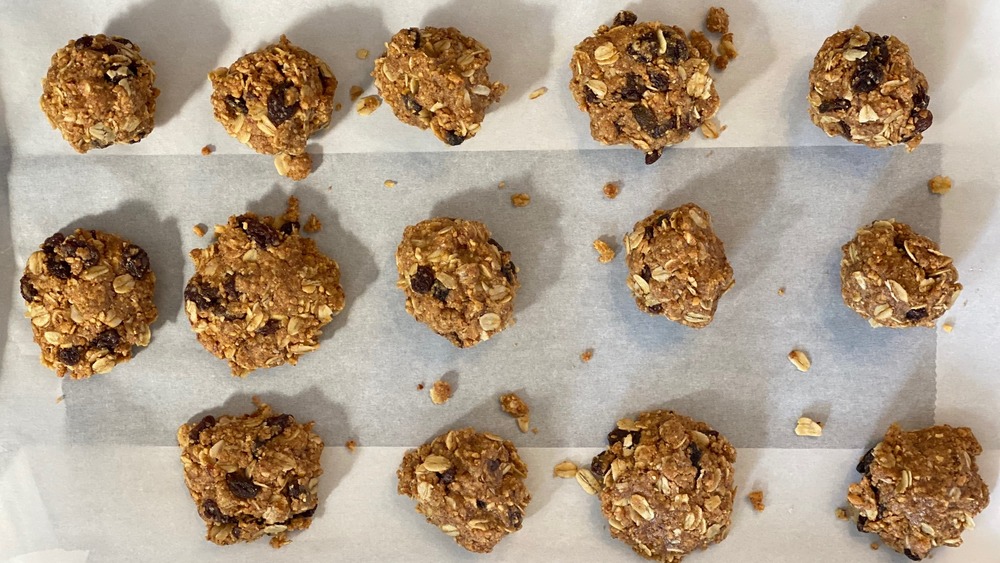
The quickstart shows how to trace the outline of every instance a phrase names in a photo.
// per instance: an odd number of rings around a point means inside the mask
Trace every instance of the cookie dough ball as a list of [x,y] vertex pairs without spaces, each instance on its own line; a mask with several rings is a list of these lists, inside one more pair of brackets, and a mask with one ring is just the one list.
[[842,136],[852,142],[878,148],[904,143],[909,151],[920,145],[923,133],[931,126],[933,117],[929,109],[928,83],[924,75],[915,68],[907,45],[894,36],[881,36],[856,27],[839,32],[827,39],[816,56],[810,75],[809,107],[812,121],[830,136]]
[[979,474],[975,458],[983,451],[970,428],[954,428],[944,424],[906,433],[893,423],[881,442],[863,456],[856,469],[863,474],[861,481],[849,486],[847,501],[859,511],[857,526],[859,531],[878,534],[887,545],[915,561],[923,560],[935,546],[957,547],[962,544],[961,533],[974,526],[973,518],[988,505],[990,492]]
[[841,266],[842,297],[846,305],[868,320],[872,327],[884,326],[898,328],[919,326],[933,327],[936,320],[953,305],[963,287],[958,282],[958,273],[950,258],[941,253],[935,242],[914,232],[908,225],[891,220],[880,220],[858,230],[855,238],[842,247],[843,255]]
[[185,310],[198,339],[207,350],[229,362],[233,375],[244,376],[255,369],[297,363],[299,356],[318,348],[322,329],[344,306],[344,293],[341,287],[338,264],[320,252],[314,241],[300,235],[298,200],[291,196],[286,213],[278,217],[258,216],[250,212],[229,218],[228,225],[216,227],[217,240],[209,248],[191,250],[191,256],[195,264],[195,273],[184,290]]
[[26,317],[30,317],[35,340],[41,348],[41,362],[62,377],[68,372],[71,378],[80,379],[109,372],[115,365],[132,359],[132,346],[147,346],[150,340],[150,326],[158,317],[153,298],[156,277],[150,267],[149,258],[143,249],[115,235],[95,230],[78,230],[68,237],[58,232],[45,240],[41,247],[30,256],[20,282],[20,292],[27,305]]
[[320,460],[324,444],[322,439],[313,432],[313,423],[299,424],[292,415],[272,413],[271,407],[255,398],[256,412],[240,416],[206,416],[196,424],[184,424],[178,430],[177,439],[180,446],[185,482],[199,514],[206,524],[206,539],[220,545],[254,541],[265,535],[272,536],[271,545],[278,548],[288,542],[286,532],[309,528],[318,504],[317,486],[322,470]]
[[400,121],[423,129],[430,128],[436,137],[448,145],[457,145],[474,136],[479,130],[487,108],[497,102],[508,87],[499,82],[491,82],[486,68],[491,60],[490,50],[474,39],[464,35],[458,29],[426,27],[404,29],[395,34],[386,46],[386,51],[376,60],[372,75],[379,93]]
[[637,420],[622,419],[608,435],[609,448],[593,459],[591,470],[602,486],[598,492],[603,513],[608,519],[612,536],[626,543],[637,553],[649,559],[667,562],[677,562],[697,548],[703,549],[726,538],[729,529],[735,491],[733,463],[737,452],[726,439],[706,424],[670,411],[654,411],[640,414]]
[[308,138],[315,132],[328,126],[334,106],[333,99],[338,82],[328,66],[316,56],[292,44],[283,34],[279,42],[243,56],[228,68],[219,68],[208,74],[213,87],[211,99],[215,117],[230,135],[259,153],[275,155],[275,165],[279,173],[297,180],[305,178],[311,170],[311,156],[305,152]]
[[524,482],[527,475],[527,468],[513,443],[489,433],[480,433],[471,428],[450,431],[406,454],[397,472],[399,493],[417,500],[416,511],[466,549],[478,553],[488,553],[507,535],[521,528],[525,509],[531,498]]
[[122,37],[99,34],[95,36],[86,35],[58,50],[51,58],[51,66],[42,82],[43,90],[40,104],[52,127],[60,130],[63,137],[77,152],[84,153],[93,148],[105,148],[114,144],[130,144],[139,142],[153,130],[157,95],[161,92],[154,86],[155,75],[152,62],[143,58],[137,45]]
[[516,293],[520,285],[511,255],[491,235],[486,226],[480,222],[448,218],[433,218],[406,228],[396,254],[396,262],[399,274],[397,285],[406,295],[406,311],[459,348],[472,347],[514,324],[513,312]]
[[629,272],[626,282],[633,294],[639,309],[653,315],[662,315],[671,320],[693,328],[705,328],[713,319],[718,301],[734,284],[733,271],[727,260],[722,242],[713,231],[709,213],[692,202],[668,211],[658,210],[635,225],[633,231],[625,236],[626,262]]
[[620,12],[611,27],[601,25],[594,34],[576,46],[570,65],[573,74],[570,89],[581,110],[590,113],[592,137],[605,145],[630,144],[646,153],[646,163],[650,164],[658,159],[663,149],[686,140],[692,132],[716,114],[720,101],[709,72],[711,53],[701,54],[689,41],[681,28],[656,22],[636,22],[636,15],[630,12]]

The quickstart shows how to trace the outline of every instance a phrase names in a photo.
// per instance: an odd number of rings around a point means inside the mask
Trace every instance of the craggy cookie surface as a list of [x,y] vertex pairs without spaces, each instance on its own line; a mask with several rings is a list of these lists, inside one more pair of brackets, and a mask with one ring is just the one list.
[[395,34],[386,46],[386,51],[376,60],[372,76],[380,94],[400,121],[424,129],[430,128],[440,140],[449,145],[458,145],[478,132],[488,107],[497,102],[507,87],[499,82],[491,82],[486,68],[491,59],[490,51],[476,40],[463,34],[454,28],[406,28]]
[[628,272],[627,285],[634,295],[638,307],[649,314],[662,315],[676,322],[695,328],[703,328],[712,321],[719,299],[734,284],[733,271],[727,260],[722,242],[713,232],[709,213],[697,205],[689,203],[669,211],[656,210],[653,214],[636,224],[632,232],[624,236]]
[[920,560],[928,556],[933,547],[944,546],[956,547],[962,544],[961,532],[974,526],[973,518],[989,504],[989,491],[979,474],[975,459],[983,450],[970,429],[940,425],[906,433],[894,424],[888,430],[883,440],[863,456],[856,469],[863,474],[861,481],[849,486],[848,500],[859,512],[857,530],[878,534],[886,544],[913,560]]
[[706,424],[670,411],[653,411],[640,414],[636,420],[622,419],[608,436],[609,448],[593,459],[591,470],[603,487],[598,491],[603,514],[608,518],[612,536],[626,543],[638,554],[657,561],[676,562],[695,550],[723,540],[728,533],[736,488],[732,471],[737,452],[726,439]]
[[344,306],[344,297],[337,263],[320,252],[314,241],[300,236],[298,201],[292,196],[287,211],[279,217],[259,216],[251,213],[230,217],[227,225],[216,227],[217,240],[208,248],[191,250],[196,272],[185,287],[185,310],[199,341],[213,354],[228,361],[234,375],[243,376],[255,369],[297,362],[300,355],[316,349],[321,330]]
[[243,56],[228,68],[219,68],[208,74],[213,87],[211,99],[215,117],[230,135],[259,153],[275,155],[275,165],[279,173],[297,180],[305,178],[311,171],[311,157],[305,151],[308,138],[315,132],[329,125],[337,81],[329,67],[316,56],[290,43],[283,35],[279,42]]
[[154,86],[155,74],[151,62],[141,57],[139,47],[125,38],[100,34],[95,36],[86,35],[67,44],[52,56],[50,68],[42,82],[43,90],[40,105],[53,128],[59,129],[66,141],[78,152],[84,153],[93,148],[104,148],[117,143],[137,143],[152,131],[158,90]]
[[880,220],[858,230],[855,238],[844,246],[841,267],[842,296],[846,305],[868,320],[872,327],[884,326],[898,328],[918,326],[933,327],[936,320],[954,304],[963,287],[958,282],[958,273],[950,258],[941,253],[935,242],[914,232],[908,225],[891,220]]
[[914,65],[907,45],[894,36],[882,36],[856,28],[839,32],[827,39],[816,56],[810,75],[809,109],[812,121],[830,136],[842,136],[853,142],[877,148],[904,143],[910,151],[920,144],[923,134],[932,124],[933,116],[927,108],[929,101],[927,79]]
[[497,543],[507,535],[521,528],[525,509],[531,498],[524,484],[528,469],[519,456],[514,444],[489,433],[479,433],[471,428],[450,431],[415,450],[407,452],[398,471],[398,492],[417,500],[416,510],[468,551],[483,553],[490,552]]
[[406,228],[396,254],[396,261],[399,274],[398,286],[406,295],[406,311],[460,348],[469,347],[484,341],[513,324],[514,299],[519,286],[516,268],[509,253],[494,240],[485,225],[479,222],[448,218],[433,218]]
[[318,504],[317,486],[321,473],[320,458],[324,445],[322,439],[312,431],[313,423],[301,424],[288,414],[274,414],[269,406],[255,399],[257,409],[254,413],[240,416],[205,416],[198,424],[183,424],[177,432],[186,483],[199,514],[206,524],[206,539],[221,545],[253,541],[265,535],[272,535],[271,546],[280,547],[287,542],[286,532],[308,528]]
[[611,27],[602,26],[591,36],[576,46],[570,65],[573,74],[570,89],[581,110],[590,113],[592,138],[609,145],[629,143],[647,154],[646,163],[655,162],[664,148],[685,141],[693,131],[715,115],[720,104],[709,69],[712,53],[701,54],[690,42],[682,29],[657,22],[637,22],[635,14],[621,11]]
[[153,296],[156,278],[144,249],[114,235],[100,231],[79,229],[69,236],[57,233],[46,239],[39,250],[30,255],[20,283],[20,292],[27,305],[27,315],[31,320],[34,338],[41,348],[41,364],[54,370],[61,377],[67,373],[75,379],[106,373],[117,364],[131,359],[133,345],[146,346],[150,340],[150,325],[158,318]]

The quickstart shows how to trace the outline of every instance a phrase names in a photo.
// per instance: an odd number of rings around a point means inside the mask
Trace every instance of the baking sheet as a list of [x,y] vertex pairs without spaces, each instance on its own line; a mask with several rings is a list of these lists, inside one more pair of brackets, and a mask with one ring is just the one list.
[[[718,79],[727,129],[717,141],[695,138],[648,168],[634,151],[596,148],[566,88],[571,47],[616,11],[599,2],[561,5],[555,2],[298,3],[182,2],[0,2],[0,249],[6,276],[0,282],[0,347],[0,557],[27,556],[23,561],[272,558],[334,556],[342,560],[470,559],[445,538],[436,536],[394,491],[393,471],[404,450],[451,426],[472,425],[515,439],[529,463],[534,499],[523,531],[502,543],[492,559],[545,561],[587,557],[626,558],[629,552],[608,538],[595,504],[572,483],[550,480],[550,466],[566,457],[588,461],[615,419],[651,407],[673,408],[711,422],[740,448],[741,490],[763,486],[775,504],[759,516],[739,502],[732,535],[697,560],[878,561],[895,559],[831,517],[842,498],[854,459],[892,422],[970,424],[986,447],[984,475],[992,489],[997,483],[998,388],[991,345],[1000,335],[995,254],[1000,235],[995,204],[996,75],[981,65],[996,55],[989,32],[1000,24],[1000,8],[987,2],[746,2],[728,6],[742,56]],[[210,241],[192,235],[191,225],[220,223],[245,209],[277,214],[290,193],[324,221],[317,244],[341,264],[348,306],[300,366],[271,369],[241,380],[197,344],[180,309],[183,284],[193,271],[185,253]],[[260,544],[221,549],[206,543],[182,482],[173,435],[178,424],[206,413],[245,411],[254,393],[303,419],[313,419],[328,444],[326,497],[313,528],[280,553]],[[160,314],[150,347],[110,374],[87,381],[60,381],[40,365],[14,282],[30,252],[54,230],[86,226],[116,231],[148,249],[157,275]],[[341,82],[338,98],[347,106],[311,148],[321,165],[307,181],[294,184],[275,175],[269,157],[248,154],[211,120],[204,74],[283,33],[328,61]],[[931,82],[936,123],[918,152],[870,151],[826,138],[804,115],[805,75],[822,37],[856,22],[902,36]],[[392,255],[403,227],[438,213],[484,220],[522,269],[516,326],[475,349],[457,350],[405,314]],[[456,25],[493,48],[492,74],[512,87],[473,141],[447,152],[431,135],[399,124],[385,107],[366,119],[352,112],[345,94],[352,83],[372,89],[366,74],[382,40],[413,23]],[[126,35],[156,61],[162,95],[155,132],[140,144],[77,156],[49,128],[36,103],[49,54],[71,37],[100,30]],[[651,211],[689,201],[708,208],[734,268],[737,284],[722,300],[714,324],[698,333],[637,312],[624,286],[624,262],[599,265],[589,243],[599,236],[621,251],[620,236]],[[874,331],[839,302],[838,249],[862,223],[893,216],[934,238],[956,259],[966,291],[948,317],[957,330]],[[935,560],[990,561],[1000,542],[995,506],[985,513],[963,548],[939,553]],[[695,27],[708,2],[630,4],[640,16]],[[497,394],[512,390],[529,400],[538,434],[522,435],[496,405]],[[451,403],[435,407],[415,386],[442,377],[456,387]],[[802,413],[827,423],[822,439],[799,439],[790,431]],[[942,171],[956,179],[956,189],[943,199],[926,193],[925,181]],[[784,357],[794,346],[809,352],[814,369],[800,375]],[[623,194],[609,202],[599,192],[605,181],[620,181]],[[508,200],[517,191],[531,194],[530,206],[515,210]],[[353,457],[337,447],[351,437],[363,446]],[[541,85],[550,91],[535,101],[526,94]],[[197,154],[207,142],[219,150],[208,158]],[[354,57],[361,46],[373,51],[367,62]],[[588,347],[596,353],[587,365],[578,356]]]

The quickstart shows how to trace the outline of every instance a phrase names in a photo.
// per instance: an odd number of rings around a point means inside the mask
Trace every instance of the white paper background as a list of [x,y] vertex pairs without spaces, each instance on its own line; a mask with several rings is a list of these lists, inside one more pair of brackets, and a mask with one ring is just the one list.
[[[531,468],[532,504],[523,530],[500,545],[491,560],[632,559],[628,551],[608,538],[595,503],[572,483],[549,479],[551,466],[566,457],[588,461],[613,419],[645,407],[667,405],[709,420],[738,443],[741,490],[764,487],[770,508],[758,515],[739,502],[730,539],[695,558],[701,561],[888,561],[901,559],[833,518],[860,452],[893,420],[969,424],[990,452],[981,459],[991,489],[997,484],[996,342],[1000,334],[995,255],[1000,233],[995,207],[997,118],[994,31],[1000,23],[1000,7],[987,1],[918,2],[739,2],[728,6],[741,55],[718,80],[727,130],[718,141],[693,140],[647,169],[631,151],[596,148],[565,86],[572,46],[620,8],[603,3],[512,2],[219,3],[181,2],[0,2],[0,259],[9,275],[0,283],[0,305],[10,320],[0,327],[0,558],[36,552],[36,560],[278,559],[429,560],[473,558],[430,529],[395,492],[394,469],[405,447],[363,447],[352,457],[336,447],[351,436],[368,445],[410,446],[451,425],[471,424],[515,438]],[[274,213],[292,186],[274,175],[268,156],[250,155],[211,120],[206,73],[283,33],[329,62],[341,83],[337,98],[347,106],[310,150],[325,154],[315,175],[295,189],[326,223],[317,240],[343,267],[350,308],[303,364],[237,380],[197,345],[178,309],[191,247],[208,243],[189,233],[194,222],[215,223],[246,208]],[[313,528],[278,553],[263,544],[222,549],[201,540],[203,530],[182,484],[170,428],[204,411],[241,411],[255,392],[302,418],[316,418],[328,443],[324,502]],[[151,347],[109,376],[85,382],[60,382],[38,364],[14,283],[31,248],[53,231],[91,221],[129,236],[151,251],[162,315]],[[436,211],[480,215],[524,270],[517,326],[488,344],[469,351],[454,350],[408,318],[395,291],[392,255],[401,228]],[[417,25],[455,25],[493,48],[492,75],[512,87],[475,139],[447,153],[431,135],[397,123],[386,107],[365,119],[352,112],[345,94],[352,83],[371,89],[367,62],[353,56],[361,46],[374,52],[395,29]],[[930,82],[935,124],[919,151],[873,153],[826,138],[805,115],[806,72],[823,37],[855,23],[904,38]],[[682,203],[690,198],[710,208],[739,280],[710,329],[695,334],[639,316],[620,287],[623,265],[598,266],[588,245],[597,235],[613,240],[656,206]],[[102,31],[126,35],[156,61],[161,95],[156,132],[139,144],[79,157],[48,126],[36,103],[50,54],[69,38]],[[857,226],[885,213],[911,222],[956,258],[966,290],[953,313],[955,333],[870,331],[835,301],[836,249]],[[936,561],[997,561],[1000,527],[995,505],[980,517],[964,548],[938,552]],[[540,434],[521,437],[493,405],[497,392],[520,388],[531,400]],[[642,17],[696,27],[708,2],[646,2],[629,5]],[[412,386],[445,373],[457,381],[457,395],[446,407],[433,407]],[[791,421],[805,410],[829,421],[826,437],[807,443],[787,436]],[[810,351],[817,366],[807,377],[793,373],[782,355],[794,344]],[[957,188],[938,202],[921,184],[938,171],[954,177]],[[616,202],[602,201],[597,190],[610,179],[623,180],[624,192]],[[533,205],[516,211],[505,202],[514,190],[532,193]],[[594,345],[595,361],[582,367],[576,354]],[[761,324],[748,332],[745,313],[760,314]],[[197,153],[208,142],[220,151],[206,160]],[[530,101],[526,93],[544,84],[550,93]],[[381,186],[387,177],[401,182],[393,191]],[[773,291],[784,284],[791,291],[780,300]]]

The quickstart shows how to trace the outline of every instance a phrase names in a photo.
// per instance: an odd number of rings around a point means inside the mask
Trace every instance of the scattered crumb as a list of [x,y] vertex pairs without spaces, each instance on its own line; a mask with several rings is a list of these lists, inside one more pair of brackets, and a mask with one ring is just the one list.
[[928,181],[928,187],[932,193],[942,195],[948,193],[952,187],[952,181],[950,177],[938,175]]
[[505,189],[506,187],[506,182],[504,181],[500,181],[498,184],[498,189]]
[[60,395],[55,399],[56,404],[59,404],[63,402],[64,400],[64,395]]
[[384,186],[387,188],[394,188],[397,184],[397,182],[393,180],[389,179],[388,179],[384,181]]
[[356,440],[347,440],[346,444],[345,442],[345,447],[350,453],[354,453],[356,449],[357,445],[355,441]]
[[201,154],[204,156],[208,156],[213,153],[215,149],[213,145],[204,145],[201,150]]
[[356,109],[357,113],[364,116],[370,115],[379,108],[382,102],[379,96],[371,95],[362,98],[357,102]]
[[601,240],[598,239],[593,242],[593,248],[599,253],[598,260],[601,263],[609,263],[615,258],[615,252],[608,244]]
[[590,495],[596,495],[601,488],[601,485],[591,471],[586,468],[581,467],[576,470],[575,478],[582,489]]
[[527,206],[530,202],[530,196],[525,193],[516,193],[511,196],[511,200],[512,204],[516,207],[523,207]]
[[790,362],[801,372],[808,372],[811,366],[811,362],[808,356],[802,350],[792,350],[787,356]]
[[531,430],[532,433],[537,435],[539,432],[538,428],[536,427],[532,427]]
[[708,59],[713,56],[713,48],[712,44],[705,34],[696,30],[691,30],[689,33],[689,38],[691,43],[698,51],[702,58]]
[[334,110],[339,112],[340,111],[342,110],[343,106],[340,102],[337,102],[334,107]]
[[362,48],[357,50],[356,55],[358,59],[363,60],[367,59],[369,55],[369,50],[367,49]]
[[508,393],[501,396],[499,400],[503,411],[515,418],[519,429],[523,433],[528,432],[530,425],[530,410],[527,404],[515,393]]
[[752,504],[754,509],[758,512],[763,512],[765,508],[764,499],[764,495],[763,491],[758,490],[754,490],[749,493],[747,497]]
[[613,182],[609,182],[604,185],[603,190],[604,196],[608,199],[615,199],[619,195],[620,191],[619,185]]
[[564,479],[572,479],[576,477],[578,469],[575,463],[567,460],[555,465],[553,471],[553,477],[556,477]]
[[543,86],[543,87],[538,88],[531,92],[528,97],[533,100],[547,93],[548,88]]
[[451,398],[452,392],[451,386],[444,381],[438,380],[433,385],[430,390],[430,396],[433,403],[438,405],[446,403]]
[[290,541],[285,533],[279,533],[271,538],[269,543],[272,548],[278,549],[282,547],[291,543],[291,539]]
[[873,550],[874,551],[879,549],[879,544],[875,542],[872,542],[870,545],[871,550]]
[[594,353],[593,349],[586,349],[580,356],[581,360],[585,363],[590,362],[593,357]]
[[727,31],[722,37],[718,48],[721,57],[731,60],[737,58],[739,54],[733,42],[733,34]]
[[807,417],[800,417],[797,422],[796,426],[794,430],[796,435],[800,436],[817,437],[822,436],[822,425],[819,423]]
[[359,86],[355,85],[352,85],[349,90],[349,96],[351,101],[353,102],[360,98],[363,93],[363,89]]
[[780,287],[779,289],[778,287],[777,293],[780,297],[781,296],[785,295],[785,289],[784,287]]
[[192,227],[193,232],[199,237],[203,237],[207,231],[205,226],[201,224],[197,224]]
[[723,71],[727,68],[729,63],[729,59],[723,56],[719,56],[714,59],[713,63],[716,70]]
[[729,16],[725,9],[721,7],[713,7],[715,6],[709,8],[705,24],[708,31],[715,33],[724,34],[729,32]]
[[322,228],[322,224],[318,218],[315,214],[311,214],[302,229],[307,233],[314,233],[319,232]]
[[418,383],[416,387],[418,391],[422,391],[425,387],[426,386],[422,383]]
[[954,327],[952,323],[948,322],[948,323],[943,324],[942,329],[945,333],[950,333],[953,331]]
[[849,519],[847,512],[844,508],[840,507],[838,507],[835,512],[836,517],[840,520],[845,521]]
[[703,136],[708,139],[717,139],[720,135],[727,127],[720,124],[718,120],[714,118],[712,118],[701,125],[700,129]]

